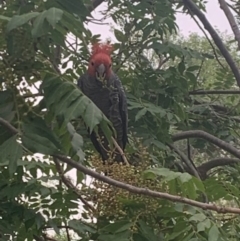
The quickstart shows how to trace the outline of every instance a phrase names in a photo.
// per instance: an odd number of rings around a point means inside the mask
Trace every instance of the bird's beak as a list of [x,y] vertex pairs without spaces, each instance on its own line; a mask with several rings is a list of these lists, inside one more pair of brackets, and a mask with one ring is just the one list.
[[102,65],[99,65],[96,71],[96,78],[103,83],[105,79],[106,75],[106,69],[104,65],[105,64],[100,64]]

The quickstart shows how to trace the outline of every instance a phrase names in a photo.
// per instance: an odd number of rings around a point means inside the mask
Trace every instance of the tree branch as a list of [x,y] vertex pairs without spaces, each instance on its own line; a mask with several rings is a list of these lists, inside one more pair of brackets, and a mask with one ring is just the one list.
[[159,61],[157,69],[161,69],[162,66],[169,60],[170,60],[170,56],[169,56],[162,60],[160,54],[158,55],[159,57]]
[[[239,114],[235,112],[232,112],[234,111],[224,106],[219,105],[210,103],[208,102],[201,102],[195,99],[193,101],[194,106],[195,105],[205,105],[209,106],[216,112],[226,114],[232,113],[236,113],[237,116]],[[187,99],[186,97],[186,100],[192,102],[192,99]],[[193,109],[191,112],[195,113],[195,112]]]
[[141,188],[137,187],[124,183],[118,181],[108,177],[100,174],[72,160],[65,156],[59,155],[55,155],[58,159],[65,163],[69,164],[71,166],[76,168],[77,170],[82,172],[108,184],[128,191],[139,195],[144,195],[161,199],[165,199],[174,202],[178,202],[197,207],[201,208],[205,210],[206,209],[218,212],[219,213],[231,213],[240,214],[240,209],[238,208],[223,207],[217,206],[214,204],[204,203],[186,198],[179,196],[161,192],[153,191],[149,189],[145,188]]
[[193,91],[189,91],[189,95],[198,95],[213,94],[240,94],[240,90],[195,90]]
[[204,163],[197,167],[197,169],[201,175],[202,178],[205,179],[207,178],[207,172],[214,168],[221,166],[224,166],[233,164],[240,163],[240,159],[234,158],[222,157],[218,157],[220,158],[216,158]]
[[190,130],[192,131],[187,131],[179,133],[176,134],[172,136],[172,140],[175,141],[176,141],[189,138],[202,138],[212,143],[226,151],[235,156],[238,158],[240,158],[240,151],[231,145],[224,141],[204,131],[200,130]]
[[43,94],[41,93],[34,93],[36,94],[30,93],[32,94],[25,94],[21,95],[22,97],[26,99],[29,98],[43,97]]
[[205,36],[211,47],[212,47],[213,53],[216,59],[220,66],[224,69],[226,69],[222,63],[221,62],[219,58],[214,45],[207,34],[204,29],[197,20],[192,12],[191,11],[191,16],[197,25],[198,26]]
[[182,0],[183,4],[199,18],[202,23],[207,31],[209,32],[212,38],[219,49],[226,60],[232,71],[236,79],[238,85],[240,88],[240,73],[238,68],[236,64],[232,58],[224,44],[221,39],[217,33],[211,25],[205,16],[197,6],[192,0]]
[[228,20],[232,30],[235,36],[235,39],[238,43],[238,48],[240,51],[240,33],[239,28],[237,24],[233,15],[228,7],[227,2],[226,4],[225,0],[219,0],[220,8],[222,9],[226,16]]
[[[116,187],[121,188],[135,194],[144,195],[152,197],[165,199],[174,202],[178,202],[193,206],[218,212],[219,213],[231,213],[240,214],[240,208],[221,207],[214,204],[205,203],[193,200],[179,196],[161,192],[153,191],[149,189],[136,187],[125,183],[120,182],[111,178],[100,174],[86,167],[67,157],[62,155],[57,154],[51,156],[56,158],[63,162],[68,164],[73,167],[82,172],[108,184]],[[185,131],[187,132],[178,134],[174,136],[175,141],[186,138],[191,137],[196,137],[196,133],[198,133],[198,136],[208,136],[207,140],[208,139],[217,139],[217,142],[223,143],[222,145],[228,144],[211,135],[206,133],[202,131]],[[7,122],[0,117],[0,124],[1,124],[16,134],[18,133],[17,129]],[[232,149],[237,150],[233,146]]]
[[70,241],[71,241],[70,233],[69,232],[69,228],[67,226],[66,228],[67,240]]
[[191,174],[195,176],[196,177],[201,180],[200,176],[199,175],[198,171],[196,167],[186,155],[175,147],[175,146],[171,144],[167,144],[170,148],[171,149],[175,151],[181,158],[183,161],[187,166]]
[[130,165],[123,151],[114,138],[112,136],[112,140],[116,148],[119,152],[125,164],[128,166]]
[[18,130],[8,122],[2,118],[0,116],[0,125],[4,126],[5,127],[14,134],[17,134],[18,132]]

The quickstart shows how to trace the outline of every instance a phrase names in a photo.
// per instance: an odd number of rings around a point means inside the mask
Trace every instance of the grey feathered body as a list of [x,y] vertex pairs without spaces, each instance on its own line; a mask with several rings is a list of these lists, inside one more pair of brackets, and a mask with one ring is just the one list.
[[[90,98],[95,104],[104,114],[112,123],[115,129],[117,134],[117,138],[116,140],[119,146],[124,150],[127,142],[128,117],[127,106],[127,101],[125,93],[122,85],[120,80],[117,75],[112,72],[112,73],[105,86],[95,78],[86,73],[78,79],[78,86],[86,96]],[[102,143],[103,147],[99,144],[95,132],[91,133],[91,140],[96,149],[101,155],[103,160],[107,160],[109,158],[108,154],[109,148],[108,143],[101,130],[99,130],[99,134],[103,139]],[[114,153],[115,157],[114,159],[118,162],[122,161],[121,155],[115,150],[116,153]]]

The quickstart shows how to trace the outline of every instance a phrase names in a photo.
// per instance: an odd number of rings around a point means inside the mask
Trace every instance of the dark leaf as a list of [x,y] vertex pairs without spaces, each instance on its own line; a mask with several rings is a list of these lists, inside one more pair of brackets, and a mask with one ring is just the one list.
[[23,145],[30,150],[35,153],[38,152],[44,154],[50,155],[56,153],[61,147],[57,137],[55,136],[51,130],[46,124],[42,118],[36,117],[36,118],[23,124],[23,138],[22,136]]
[[22,156],[23,155],[22,148],[18,142],[15,140],[17,140],[17,136],[16,135],[6,140],[0,147],[0,162],[2,163],[8,161],[9,171],[11,177],[16,170],[17,166],[17,162]]
[[17,15],[13,16],[9,22],[8,22],[7,26],[7,30],[8,32],[20,26],[21,26],[34,18],[35,18],[41,13],[35,12],[32,12],[24,14],[20,15]]

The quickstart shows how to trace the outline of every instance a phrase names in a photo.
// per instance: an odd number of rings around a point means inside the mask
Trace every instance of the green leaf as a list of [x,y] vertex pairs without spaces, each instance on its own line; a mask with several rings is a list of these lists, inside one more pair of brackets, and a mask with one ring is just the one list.
[[35,217],[31,219],[29,219],[24,222],[26,230],[28,231],[35,223]]
[[192,180],[192,176],[190,174],[186,173],[181,173],[183,174],[179,175],[179,178],[182,183],[188,182],[188,181]]
[[137,201],[129,199],[122,197],[118,197],[117,199],[125,206],[123,207],[131,208],[131,210],[139,210],[146,207],[146,205],[142,202]]
[[183,174],[179,172],[175,172],[168,170],[170,169],[164,168],[153,168],[155,169],[150,169],[143,172],[143,176],[145,177],[145,175],[149,175],[149,173],[155,174],[157,176],[162,176],[166,178],[164,179],[168,181],[181,177],[179,176],[184,175],[187,174],[185,175],[190,177],[189,178],[185,178],[185,179],[183,177],[183,181],[186,180],[187,181],[191,179],[192,177],[192,176],[186,173]]
[[44,11],[34,20],[33,25],[32,34],[34,38],[40,37],[50,31],[50,25],[54,28],[56,28],[56,24],[62,19],[63,15],[63,11],[60,9],[54,7]]
[[96,105],[91,101],[91,103],[89,100],[88,106],[87,104],[86,108],[83,118],[86,124],[87,122],[88,124],[88,126],[90,130],[90,132],[92,132],[95,126],[100,123],[99,119],[100,120],[104,118],[104,116],[102,112],[100,112],[100,111],[96,113],[95,110]]
[[50,155],[56,153],[60,149],[61,151],[61,146],[58,139],[53,133],[50,128],[49,129],[43,119],[36,117],[36,118],[23,124],[23,138],[22,136],[23,145],[28,149],[34,153],[38,152],[44,154]]
[[183,74],[185,69],[185,65],[184,61],[181,61],[178,66],[178,71],[181,73],[179,74]]
[[129,229],[133,224],[127,220],[120,220],[106,226],[101,229],[101,232],[109,232],[113,234],[119,233],[125,231]]
[[13,16],[9,22],[8,22],[7,26],[7,30],[8,32],[20,26],[21,26],[29,21],[34,18],[38,16],[41,13],[35,12],[31,12],[26,14],[21,15],[17,15]]
[[49,26],[51,26],[47,23],[46,18],[47,14],[47,10],[43,11],[41,14],[40,13],[34,21],[33,23],[33,27],[31,32],[33,37],[36,38],[40,37],[45,34],[50,30]]
[[158,241],[159,239],[155,234],[153,229],[151,227],[147,226],[147,225],[144,221],[140,220],[138,222],[140,231],[143,236],[149,241]]
[[[12,99],[12,95],[11,91],[7,90],[5,91],[1,91],[0,94],[0,117],[1,117],[9,122],[11,122],[14,118],[15,114],[14,107],[14,103]],[[9,131],[4,128],[4,131],[0,131],[0,137],[3,133],[4,132],[8,132],[9,134]]]
[[209,231],[208,236],[208,241],[218,241],[219,237],[220,237],[220,233],[219,230],[216,225],[213,225]]
[[11,18],[1,15],[0,16],[1,21],[2,20],[9,21],[11,20]]
[[[52,38],[54,42],[59,45],[63,47],[66,47],[65,40],[65,35],[64,35],[55,29],[51,32],[51,40]],[[67,62],[68,64],[68,61]]]
[[84,234],[87,232],[92,234],[96,232],[96,230],[92,227],[90,226],[92,225],[82,222],[84,221],[78,220],[73,220],[75,219],[68,221],[68,226],[72,228],[73,230],[79,234],[79,235]]
[[206,219],[206,217],[203,213],[199,213],[194,215],[188,220],[191,221],[198,221],[196,222],[202,221]]
[[23,194],[26,190],[26,185],[23,183],[14,183],[14,184],[7,186],[6,185],[3,189],[2,187],[0,191],[0,195],[1,199],[2,197],[6,197],[10,199],[14,198],[20,195],[21,194]]
[[17,140],[17,136],[15,135],[4,142],[0,147],[0,162],[2,163],[7,161],[8,159],[9,173],[11,177],[15,172],[17,168],[17,161],[22,157],[23,153],[22,148],[18,142],[15,140]]
[[167,149],[166,145],[165,145],[161,142],[157,140],[153,140],[152,143],[154,145],[160,149],[162,150],[166,150]]
[[202,232],[205,231],[205,230],[210,228],[211,224],[210,220],[208,219],[207,219],[202,222],[197,223],[197,230],[198,232]]
[[82,149],[83,147],[83,140],[82,136],[77,133],[74,128],[72,124],[70,123],[68,123],[67,126],[67,128],[72,138],[71,143],[74,150],[79,157],[81,162],[82,161],[83,161],[85,157],[85,154]]
[[200,66],[190,66],[189,69],[188,67],[186,71],[191,72],[199,70]]
[[111,234],[101,234],[98,236],[98,240],[103,241],[129,241],[129,240],[131,236],[131,235],[130,231],[125,231],[127,232],[118,233],[113,235]]
[[186,227],[179,229],[180,228],[176,229],[179,224],[180,227],[179,223],[177,224],[176,225],[173,231],[170,233],[169,234],[168,240],[177,240],[179,239],[175,239],[184,233],[188,232],[191,228],[191,226]]
[[46,13],[46,18],[50,24],[51,24],[53,28],[55,28],[57,23],[61,20],[63,15],[63,11],[61,9],[55,8],[54,7],[49,9],[48,10]]
[[125,35],[120,31],[116,29],[114,29],[114,34],[116,38],[119,42],[123,42],[125,38]]
[[144,108],[139,111],[138,112],[135,117],[135,121],[137,121],[143,116],[146,114],[147,110],[148,109]]
[[191,72],[186,71],[185,73],[186,77],[190,80],[193,85],[197,80],[196,76]]
[[48,108],[53,111],[54,115],[57,116],[63,115],[64,119],[65,123],[66,123],[81,116],[91,132],[95,129],[95,132],[98,125],[101,127],[105,135],[109,138],[108,140],[111,144],[112,142],[110,137],[112,132],[112,124],[94,103],[86,96],[82,93],[78,87],[69,82],[64,82],[59,78],[51,78],[50,79],[48,75],[43,81],[42,87],[44,90],[46,101]]
[[155,42],[150,46],[148,47],[151,48],[152,48],[159,54],[167,52],[168,48],[169,47],[165,44],[162,44],[158,42],[159,43]]
[[78,14],[76,15],[86,17],[89,12],[85,5],[84,5],[82,1],[74,0],[69,1],[67,0],[57,0],[58,4],[65,10],[69,12],[71,14]]

